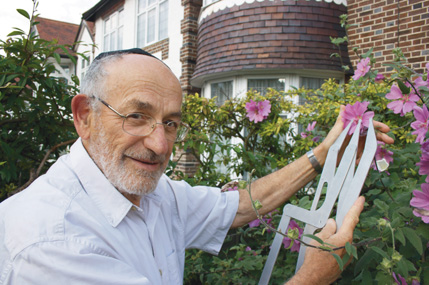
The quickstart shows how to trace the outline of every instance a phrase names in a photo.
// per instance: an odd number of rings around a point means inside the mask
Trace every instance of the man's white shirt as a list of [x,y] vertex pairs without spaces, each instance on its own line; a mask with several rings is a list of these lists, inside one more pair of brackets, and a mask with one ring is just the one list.
[[63,156],[51,167],[47,173],[36,180],[30,187],[0,204],[0,284],[181,284],[183,280],[185,248],[198,248],[214,254],[218,253],[238,209],[238,191],[223,193],[217,188],[205,187],[192,187],[185,182],[173,181],[163,174],[155,191],[142,198],[140,207],[136,207],[113,187],[89,156],[80,139],[72,146],[70,154]]

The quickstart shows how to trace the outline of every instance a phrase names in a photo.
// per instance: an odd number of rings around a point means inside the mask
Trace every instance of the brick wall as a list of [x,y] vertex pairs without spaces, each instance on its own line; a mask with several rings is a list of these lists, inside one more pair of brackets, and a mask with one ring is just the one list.
[[[306,69],[342,71],[340,60],[329,55],[338,51],[330,41],[330,37],[341,37],[345,35],[345,30],[339,25],[340,15],[347,13],[346,6],[323,1],[287,0],[279,0],[246,2],[213,13],[201,20],[198,36],[198,46],[197,65],[193,77],[194,79],[223,72],[234,71],[277,69]],[[347,47],[342,52],[344,64],[348,64]]]
[[169,53],[169,38],[162,40],[151,45],[145,46],[143,49],[148,52],[152,54],[159,52],[162,52],[162,58],[160,59],[164,60],[168,59]]
[[188,94],[199,93],[201,89],[196,88],[191,85],[190,80],[194,71],[196,63],[197,51],[198,18],[199,16],[202,4],[202,0],[182,0],[182,5],[184,8],[184,16],[181,22],[181,32],[183,36],[183,44],[180,50],[180,60],[182,64],[182,73],[180,79],[183,91]]
[[[193,154],[190,153],[183,150],[178,150],[174,156],[172,160],[174,162],[178,162],[176,167],[176,171],[181,171],[185,175],[189,177],[193,177],[199,167],[199,163],[198,161]],[[177,178],[181,178],[183,177],[179,177]]]
[[363,53],[373,47],[375,58],[377,62],[374,67],[380,72],[388,74],[391,69],[382,65],[384,63],[390,63],[393,59],[392,49],[400,47],[410,62],[411,67],[415,69],[419,72],[423,72],[424,65],[429,61],[429,0],[348,0],[348,7],[349,23],[357,25],[349,29],[349,34],[350,44],[348,45],[350,58],[355,68],[359,59],[357,55],[352,51],[353,47],[360,47],[360,52]]

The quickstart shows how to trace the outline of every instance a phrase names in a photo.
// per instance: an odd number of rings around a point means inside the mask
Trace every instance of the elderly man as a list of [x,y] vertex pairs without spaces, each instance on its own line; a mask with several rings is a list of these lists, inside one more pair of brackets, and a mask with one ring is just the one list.
[[[190,186],[184,182],[173,181],[163,174],[171,154],[174,142],[184,138],[187,126],[181,123],[182,89],[177,79],[165,64],[142,50],[134,49],[101,54],[92,64],[82,84],[81,94],[75,96],[72,101],[74,123],[80,138],[72,147],[70,153],[60,158],[48,171],[24,191],[4,201],[0,206],[0,284],[179,284],[183,282],[185,248],[198,248],[215,254],[219,251],[229,228],[241,226],[256,218],[246,191],[222,193],[216,188]],[[301,157],[290,165],[252,183],[252,195],[264,205],[260,213],[267,213],[282,204],[317,174],[307,157]],[[336,279],[340,273],[335,260],[328,253],[309,249],[302,269],[289,281],[297,283],[329,283]],[[352,239],[352,234],[363,206],[363,199],[359,199],[349,213],[341,229],[335,235],[335,222],[331,221],[319,235],[330,243],[340,245]],[[313,151],[322,165],[329,148],[343,128],[339,119],[325,141]],[[385,134],[380,133],[380,140],[392,142]],[[381,123],[379,127],[384,133],[390,129]]]

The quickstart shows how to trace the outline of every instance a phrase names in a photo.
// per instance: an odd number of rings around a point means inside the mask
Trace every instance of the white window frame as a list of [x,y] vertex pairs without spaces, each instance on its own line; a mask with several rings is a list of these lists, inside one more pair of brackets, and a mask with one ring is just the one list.
[[[103,52],[122,49],[123,44],[124,24],[124,8],[122,7],[111,14],[103,20]],[[117,37],[112,43],[112,36]],[[113,20],[115,23],[111,24]],[[105,41],[107,37],[107,42]],[[108,43],[108,46],[105,44]]]
[[[136,8],[136,46],[142,48],[162,40],[168,38],[169,0],[137,0],[136,3],[137,7]],[[148,15],[153,12],[154,21],[153,34],[153,38],[148,38],[149,36],[148,29],[149,19]],[[160,29],[161,25],[164,25],[164,32],[162,35]],[[142,27],[140,25],[140,19],[142,16],[144,23]],[[161,14],[161,9],[163,6],[166,11]],[[140,30],[143,26],[143,34],[141,30]],[[144,39],[141,38],[143,35]]]

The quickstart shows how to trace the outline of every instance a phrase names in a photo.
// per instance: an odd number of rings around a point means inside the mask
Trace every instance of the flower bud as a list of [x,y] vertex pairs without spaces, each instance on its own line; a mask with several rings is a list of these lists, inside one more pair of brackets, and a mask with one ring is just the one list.
[[247,182],[243,180],[242,180],[238,182],[238,185],[239,189],[246,189],[247,186]]
[[387,270],[391,268],[392,268],[392,262],[386,258],[383,258],[383,260],[380,264],[382,268]]
[[292,228],[294,229],[289,229],[287,233],[287,237],[288,237],[293,240],[298,239],[299,237],[299,232],[298,228]]
[[402,258],[402,256],[399,252],[395,251],[392,253],[392,261],[397,262],[399,262]]
[[387,221],[383,218],[382,218],[378,220],[378,225],[381,227],[385,227],[387,225]]
[[263,206],[259,200],[255,200],[257,201],[254,201],[254,205],[257,210],[261,209]]

